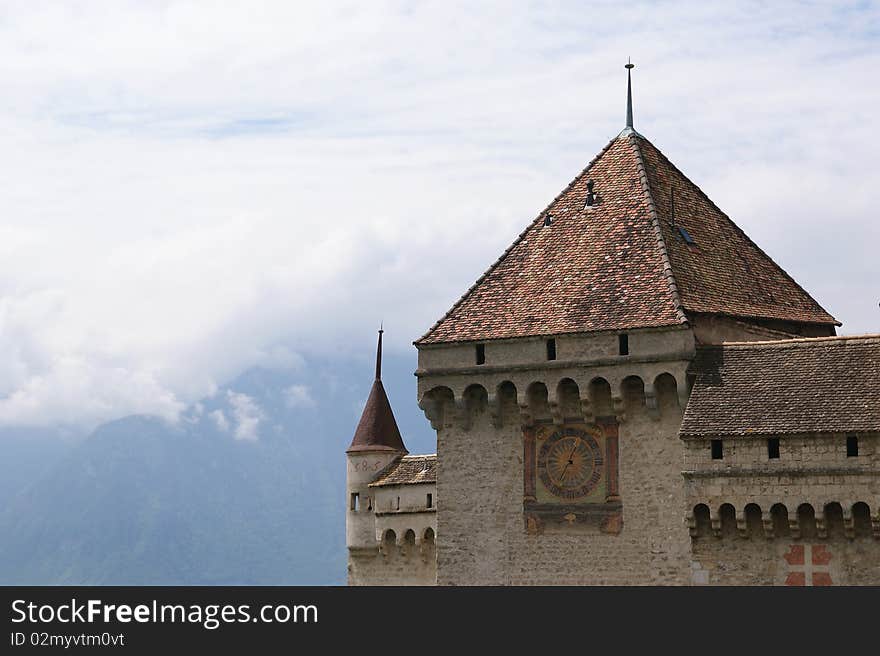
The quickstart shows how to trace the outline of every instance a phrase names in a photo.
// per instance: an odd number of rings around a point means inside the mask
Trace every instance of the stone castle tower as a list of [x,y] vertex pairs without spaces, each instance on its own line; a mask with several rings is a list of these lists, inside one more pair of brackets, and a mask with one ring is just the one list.
[[550,204],[448,312],[418,341],[418,401],[437,433],[437,456],[407,456],[378,375],[349,454],[349,583],[528,584],[880,584],[880,336],[835,337],[837,322],[634,127],[629,78],[626,126]]
[[436,581],[436,554],[434,549],[436,528],[435,456],[408,456],[381,379],[382,333],[380,329],[377,350],[375,379],[353,439],[347,451],[347,470],[346,483],[348,503],[346,518],[346,539],[349,556],[349,583],[368,584],[409,584],[430,585]]

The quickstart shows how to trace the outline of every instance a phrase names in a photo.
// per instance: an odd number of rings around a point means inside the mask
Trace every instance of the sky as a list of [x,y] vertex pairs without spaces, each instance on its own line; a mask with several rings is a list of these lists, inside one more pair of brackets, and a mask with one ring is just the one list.
[[[390,353],[415,354],[411,342],[425,332],[625,123],[625,58],[632,57],[635,125],[843,324],[841,334],[880,332],[880,224],[876,211],[880,7],[877,3],[529,2],[434,3],[148,2],[107,2],[5,2],[0,9],[0,348],[0,425],[66,425],[87,427],[135,412],[174,418],[188,405],[252,366],[296,366],[322,358],[370,357],[380,320]],[[307,374],[298,394],[311,399]]]

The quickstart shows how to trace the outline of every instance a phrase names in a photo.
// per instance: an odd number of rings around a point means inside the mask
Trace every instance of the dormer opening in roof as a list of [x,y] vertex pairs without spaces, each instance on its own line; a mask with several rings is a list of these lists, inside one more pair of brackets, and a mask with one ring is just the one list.
[[673,230],[677,231],[682,240],[689,246],[695,246],[695,242],[692,236],[684,226],[676,225],[675,204],[675,200],[674,187],[670,191],[670,218],[669,222]]
[[547,213],[544,218],[543,226],[547,227],[551,225],[553,221],[553,216],[549,213]]
[[585,204],[585,208],[589,208],[595,205],[597,200],[596,195],[593,190],[594,186],[594,181],[591,179],[587,181],[587,195]]

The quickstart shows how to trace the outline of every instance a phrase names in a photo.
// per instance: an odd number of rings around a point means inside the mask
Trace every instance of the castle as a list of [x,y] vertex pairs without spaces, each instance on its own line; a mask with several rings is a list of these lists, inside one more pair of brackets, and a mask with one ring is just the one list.
[[838,323],[633,126],[631,82],[628,69],[627,124],[433,327],[418,341],[418,402],[437,433],[437,455],[408,456],[381,381],[381,331],[375,381],[347,456],[347,515],[348,579],[350,584],[483,585],[541,584],[808,585],[880,584],[880,335],[836,336]]

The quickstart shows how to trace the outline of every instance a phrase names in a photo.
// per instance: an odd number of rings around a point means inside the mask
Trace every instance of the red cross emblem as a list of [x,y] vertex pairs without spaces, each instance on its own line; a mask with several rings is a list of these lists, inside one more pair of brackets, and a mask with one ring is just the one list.
[[792,544],[788,553],[783,556],[789,566],[789,572],[785,581],[785,585],[792,586],[832,586],[831,574],[828,565],[832,557],[831,553],[827,551],[826,545]]

